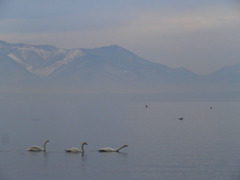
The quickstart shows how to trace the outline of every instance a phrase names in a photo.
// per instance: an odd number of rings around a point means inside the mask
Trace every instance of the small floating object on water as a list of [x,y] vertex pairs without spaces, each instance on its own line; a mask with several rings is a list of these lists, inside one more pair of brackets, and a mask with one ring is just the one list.
[[212,107],[209,108],[212,109]]
[[183,120],[183,117],[180,117],[179,120]]
[[146,108],[148,108],[148,105],[145,105]]

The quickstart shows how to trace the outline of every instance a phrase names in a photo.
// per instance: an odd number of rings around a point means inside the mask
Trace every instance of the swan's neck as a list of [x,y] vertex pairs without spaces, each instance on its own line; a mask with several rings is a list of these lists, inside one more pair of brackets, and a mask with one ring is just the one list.
[[46,151],[46,147],[47,141],[45,141],[43,147],[43,151]]
[[119,150],[127,146],[122,146],[118,148],[117,147],[116,152],[119,152]]
[[83,145],[82,143],[81,148],[82,153],[84,153],[84,143]]

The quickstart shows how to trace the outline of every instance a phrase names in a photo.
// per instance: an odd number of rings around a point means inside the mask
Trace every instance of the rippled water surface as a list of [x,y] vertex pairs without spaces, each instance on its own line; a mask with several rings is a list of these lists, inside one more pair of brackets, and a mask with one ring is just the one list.
[[[0,180],[50,180],[57,179],[61,180],[90,179],[129,179],[194,180],[231,180],[240,179],[240,102],[186,102],[176,101],[168,102],[134,101],[130,99],[96,96],[92,96],[30,95],[7,95],[1,96],[0,111]],[[40,152],[36,153],[25,151],[28,146],[37,144],[42,146],[44,139],[49,139],[46,153]],[[85,154],[65,154],[64,149],[72,147],[81,147],[82,141],[88,141]],[[120,153],[99,153],[96,149],[109,146],[115,148],[127,143],[129,147],[122,149]],[[183,120],[178,119],[183,116]]]

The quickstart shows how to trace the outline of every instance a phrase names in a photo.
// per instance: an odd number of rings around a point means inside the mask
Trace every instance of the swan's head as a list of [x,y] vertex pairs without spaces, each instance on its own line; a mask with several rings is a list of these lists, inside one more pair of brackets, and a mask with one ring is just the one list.
[[48,139],[44,141],[46,142],[44,143],[50,142]]
[[87,142],[83,142],[82,145],[88,145],[88,143]]
[[128,145],[123,145],[123,147],[128,147]]

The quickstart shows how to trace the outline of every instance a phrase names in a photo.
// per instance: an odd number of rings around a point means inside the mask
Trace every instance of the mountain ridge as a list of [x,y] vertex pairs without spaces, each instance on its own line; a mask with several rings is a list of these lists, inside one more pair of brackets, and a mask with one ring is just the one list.
[[0,83],[5,84],[6,88],[10,84],[14,86],[22,83],[22,86],[42,86],[62,88],[68,87],[88,90],[88,89],[103,90],[111,89],[116,90],[123,90],[127,89],[136,90],[149,90],[157,91],[165,88],[167,90],[189,89],[196,90],[203,89],[208,86],[215,84],[233,83],[238,84],[240,81],[240,65],[226,66],[219,70],[208,75],[198,75],[184,68],[171,68],[165,65],[149,61],[136,55],[128,50],[116,45],[107,46],[90,49],[85,48],[63,49],[48,45],[29,45],[21,43],[12,44],[4,41],[0,41]]

